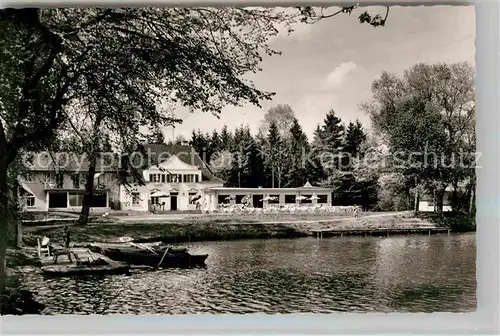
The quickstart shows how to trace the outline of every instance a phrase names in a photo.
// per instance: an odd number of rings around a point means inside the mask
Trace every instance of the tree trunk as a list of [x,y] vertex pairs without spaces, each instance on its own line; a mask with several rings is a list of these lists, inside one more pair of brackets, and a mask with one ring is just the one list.
[[470,187],[469,206],[469,213],[473,213],[474,212],[475,204],[475,178],[473,177],[471,178]]
[[445,189],[441,188],[441,189],[436,190],[436,211],[440,213],[443,212],[444,199]]
[[88,223],[91,205],[94,192],[94,178],[96,171],[97,158],[99,154],[99,128],[102,120],[102,116],[98,115],[96,118],[93,128],[93,141],[89,150],[90,154],[88,158],[89,162],[89,169],[86,183],[85,188],[85,192],[82,207],[82,211],[79,220],[79,225],[84,225]]
[[7,164],[6,156],[4,155],[5,151],[2,151],[0,158],[0,311],[2,311],[2,307],[4,303],[6,268],[6,254],[7,242],[6,237],[9,227],[8,228],[9,223],[8,202]]
[[274,174],[274,166],[272,169],[272,182],[271,185],[273,189],[274,187],[274,179],[275,181]]
[[415,216],[417,215],[419,211],[420,195],[419,188],[419,184],[417,178],[415,178],[415,195],[414,200],[415,198],[414,207],[414,212]]
[[417,185],[415,193],[415,198],[414,211],[415,215],[417,215],[419,211],[420,195],[418,188],[418,185]]
[[451,197],[451,207],[453,211],[457,211],[459,210],[458,197],[458,180],[456,180],[452,182],[453,189]]
[[89,169],[86,181],[84,199],[83,197],[82,211],[79,220],[79,225],[84,225],[88,223],[89,216],[90,212],[90,208],[93,196],[94,186],[94,178],[96,170],[96,160],[94,156],[89,163]]
[[[17,179],[13,182],[12,193],[12,200],[13,208],[15,208],[16,214],[18,214],[20,205],[19,204],[19,184],[17,180]],[[16,247],[20,248],[22,244],[22,239],[21,220],[19,219],[17,215],[13,223],[15,227]]]

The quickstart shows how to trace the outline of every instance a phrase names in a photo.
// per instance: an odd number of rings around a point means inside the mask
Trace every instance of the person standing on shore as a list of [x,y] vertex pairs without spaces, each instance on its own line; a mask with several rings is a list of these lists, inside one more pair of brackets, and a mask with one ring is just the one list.
[[70,234],[69,230],[67,226],[64,227],[63,237],[64,247],[65,249],[69,249],[70,245]]

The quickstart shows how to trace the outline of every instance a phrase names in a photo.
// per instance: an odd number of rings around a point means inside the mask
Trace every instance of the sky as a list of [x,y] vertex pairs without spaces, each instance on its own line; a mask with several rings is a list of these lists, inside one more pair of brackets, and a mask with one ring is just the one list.
[[268,108],[280,104],[290,104],[304,131],[310,139],[317,124],[321,124],[326,114],[331,108],[346,124],[359,118],[366,128],[370,128],[370,120],[358,106],[362,103],[371,100],[371,83],[385,70],[399,75],[416,63],[462,62],[468,61],[474,64],[475,54],[475,11],[473,6],[428,6],[410,7],[396,6],[391,8],[386,26],[375,28],[365,24],[360,24],[356,17],[365,9],[374,14],[385,14],[385,7],[372,7],[360,8],[350,16],[346,15],[333,17],[311,25],[299,24],[291,35],[281,34],[270,43],[274,49],[282,51],[282,55],[266,57],[261,64],[262,71],[253,76],[253,81],[257,88],[276,93],[272,101],[264,101],[261,108],[251,105],[224,108],[219,119],[212,115],[196,111],[192,113],[181,108],[175,110],[176,116],[184,120],[183,124],[177,125],[175,129],[165,127],[164,132],[167,141],[181,134],[189,140],[193,128],[209,133],[214,129],[220,130],[225,123],[231,130],[241,125],[249,125],[252,131],[256,132]]

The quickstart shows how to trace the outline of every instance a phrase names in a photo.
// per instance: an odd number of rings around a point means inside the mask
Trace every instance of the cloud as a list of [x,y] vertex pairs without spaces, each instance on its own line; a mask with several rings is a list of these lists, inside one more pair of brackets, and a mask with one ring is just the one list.
[[325,89],[329,89],[340,85],[344,81],[348,74],[357,68],[357,66],[355,62],[349,61],[350,62],[345,62],[336,67],[333,71],[329,73],[326,79],[324,87]]

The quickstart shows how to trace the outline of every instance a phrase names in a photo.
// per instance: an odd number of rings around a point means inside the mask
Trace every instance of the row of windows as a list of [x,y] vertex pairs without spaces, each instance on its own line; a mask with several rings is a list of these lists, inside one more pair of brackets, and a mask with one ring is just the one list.
[[[51,173],[45,173],[40,182],[55,183],[57,188],[63,188],[64,182],[64,174],[60,173],[61,174]],[[84,188],[87,181],[87,177],[88,173],[84,172],[85,173],[76,173],[71,175],[71,179],[73,188]],[[96,180],[96,184],[105,184],[107,179],[107,174],[100,174]],[[33,174],[28,173],[25,177],[25,182],[34,182],[35,178]]]
[[[140,194],[139,192],[133,192],[132,195],[132,204],[135,205],[139,205],[141,201]],[[165,202],[165,198],[161,197],[151,197],[151,204],[156,205],[162,205],[163,202]],[[196,192],[189,192],[188,194],[190,198],[197,195],[199,194]],[[172,193],[170,197],[178,195],[176,193]]]
[[197,174],[150,174],[149,176],[149,180],[150,182],[159,183],[198,183],[199,181],[199,175]]

